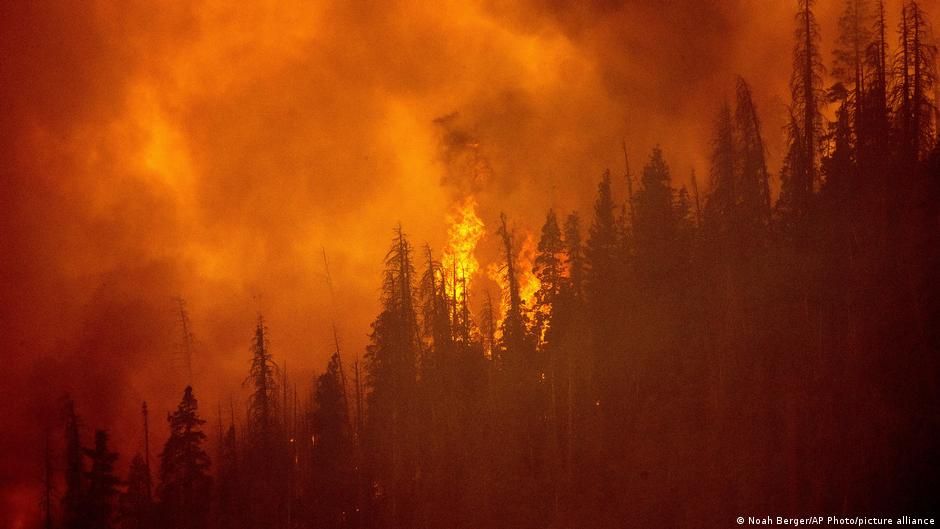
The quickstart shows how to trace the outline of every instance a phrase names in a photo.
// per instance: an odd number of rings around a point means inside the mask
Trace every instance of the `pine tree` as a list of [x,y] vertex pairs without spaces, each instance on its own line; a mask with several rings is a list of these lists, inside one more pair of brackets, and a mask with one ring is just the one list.
[[217,484],[215,488],[218,507],[218,519],[220,527],[232,527],[242,523],[245,510],[243,503],[242,492],[244,485],[240,468],[235,426],[233,422],[225,431],[222,438],[217,465]]
[[315,526],[328,528],[351,527],[356,506],[355,478],[352,467],[352,445],[340,371],[338,354],[334,353],[331,357],[325,373],[317,378],[315,396],[316,407],[312,416],[313,438],[311,501],[313,505]]
[[761,126],[756,107],[753,101],[751,89],[745,80],[739,77],[736,83],[736,104],[734,116],[734,123],[736,131],[736,151],[740,161],[738,191],[744,230],[749,230],[752,237],[760,237],[769,225],[771,212],[769,174],[766,161],[766,155]]
[[[464,332],[456,330],[465,328],[459,321],[463,318],[459,313],[457,299],[449,299],[447,292],[447,275],[440,262],[436,261],[433,257],[430,246],[426,246],[426,269],[421,279],[419,292],[422,303],[422,330],[424,336],[430,338],[434,350],[438,359],[443,360],[448,354],[454,341],[459,337],[463,338]],[[456,296],[458,290],[452,283],[451,292]]]
[[80,432],[80,421],[75,409],[75,402],[66,395],[65,407],[65,493],[62,499],[63,507],[63,524],[66,529],[85,529],[89,527],[84,507],[86,490],[84,463],[84,452],[81,445]]
[[762,243],[770,222],[770,200],[769,179],[760,124],[752,98],[750,88],[742,78],[738,78],[736,85],[736,103],[733,115],[727,103],[721,106],[715,123],[710,170],[711,183],[704,214],[709,234],[721,251],[739,250],[745,252]]
[[267,334],[268,330],[264,322],[263,316],[259,315],[251,348],[252,355],[249,374],[244,383],[252,386],[252,393],[249,400],[249,427],[257,442],[269,448],[274,441],[274,431],[276,427],[278,392],[277,376],[279,372],[278,367],[274,362],[269,349]]
[[730,107],[725,103],[720,108],[715,125],[715,131],[712,147],[709,193],[705,209],[705,219],[715,236],[721,238],[725,238],[729,236],[737,223],[736,219],[738,196],[736,189],[737,178],[736,163],[736,153],[732,117]]
[[582,298],[584,277],[584,253],[581,238],[580,218],[576,213],[572,213],[566,218],[564,228],[565,264],[568,271],[568,283],[573,298]]
[[117,487],[119,481],[114,472],[114,466],[119,454],[109,451],[107,431],[97,430],[95,434],[95,443],[93,448],[84,451],[90,462],[90,469],[86,472],[87,490],[85,496],[85,505],[89,527],[97,529],[108,529],[112,527],[114,506],[114,500],[118,492]]
[[209,476],[210,459],[203,447],[207,437],[201,428],[205,421],[198,416],[198,403],[193,393],[192,387],[186,386],[182,399],[176,411],[168,415],[170,434],[160,455],[160,485],[158,490],[162,519],[165,525],[177,529],[203,529],[207,527],[207,520],[210,504],[210,491],[213,479]]
[[640,190],[637,194],[637,224],[635,228],[637,249],[637,264],[640,277],[649,286],[653,286],[667,276],[675,273],[678,262],[674,244],[678,226],[674,206],[674,200],[670,172],[660,148],[655,147],[643,171]]
[[848,105],[846,109],[853,135],[858,138],[859,143],[867,145],[865,119],[867,99],[865,95],[868,89],[866,83],[872,78],[866,71],[867,64],[866,55],[873,43],[874,13],[869,0],[846,0],[838,23],[839,31],[834,52],[834,65],[831,72],[834,78],[848,89],[847,99]]
[[498,231],[502,244],[504,266],[503,273],[505,280],[504,284],[505,312],[503,316],[502,335],[502,346],[504,353],[504,361],[518,369],[525,369],[531,360],[528,354],[528,337],[526,333],[527,323],[521,296],[515,253],[514,233],[508,226],[506,215],[501,213]]
[[836,113],[836,122],[830,125],[829,140],[832,146],[830,154],[823,159],[822,168],[826,179],[822,190],[831,198],[839,202],[829,205],[844,211],[848,205],[844,202],[852,191],[849,187],[854,184],[853,179],[855,165],[853,155],[853,149],[848,96],[840,84],[833,88],[832,99],[842,101]]
[[540,239],[538,245],[538,253],[535,259],[533,272],[539,281],[539,287],[534,304],[536,337],[539,342],[543,342],[549,330],[552,309],[561,291],[562,275],[562,259],[564,247],[560,229],[554,211],[550,208],[542,227]]
[[821,149],[822,119],[820,108],[823,99],[821,86],[824,70],[819,51],[819,29],[812,10],[813,0],[798,0],[799,9],[796,18],[796,24],[793,72],[790,80],[791,100],[790,108],[791,122],[787,130],[789,148],[783,174],[782,205],[784,211],[796,218],[801,218],[808,210],[811,197],[818,179],[817,169],[819,153]]
[[596,301],[614,294],[610,290],[616,276],[618,260],[618,251],[620,247],[618,224],[615,215],[616,207],[612,197],[610,172],[606,170],[597,188],[597,196],[594,206],[594,214],[585,251],[585,258],[588,265],[587,269],[586,286],[589,292],[588,297]]
[[252,389],[249,399],[246,451],[246,493],[250,499],[248,506],[250,519],[255,527],[275,527],[286,522],[288,506],[287,474],[289,470],[289,454],[286,416],[286,373],[275,363],[270,348],[268,332],[263,316],[259,315],[250,349],[251,355],[249,374],[243,383]]
[[[887,126],[888,116],[888,86],[890,70],[888,60],[887,26],[884,0],[876,0],[876,4],[873,10],[872,19],[871,41],[866,51],[865,60],[869,74],[869,78],[866,83],[870,100],[866,103],[867,113],[871,118],[872,125],[882,122]],[[887,130],[878,128],[869,127],[872,139],[879,138],[876,135]],[[878,139],[883,143],[886,138],[882,136]],[[874,143],[865,146],[871,148]]]
[[[874,4],[860,1],[862,20],[868,19],[869,28],[866,33],[863,27],[859,30],[862,35],[867,35],[868,44],[864,52],[861,69],[863,90],[855,89],[852,95],[861,101],[854,110],[857,115],[850,116],[850,124],[853,129],[854,148],[852,153],[856,163],[855,171],[860,178],[860,198],[872,203],[873,213],[877,210],[877,202],[883,200],[886,193],[888,163],[892,157],[896,139],[892,132],[890,122],[889,87],[892,77],[887,38],[887,26],[884,0],[874,0]],[[846,10],[852,5],[847,2]]]
[[894,90],[902,149],[905,161],[910,162],[924,159],[934,146],[934,123],[935,103],[933,99],[933,88],[936,78],[936,47],[932,43],[931,30],[928,17],[917,0],[907,0],[903,7],[899,25],[900,41],[895,60],[895,77],[898,83]]
[[119,512],[120,528],[125,529],[145,529],[151,526],[153,511],[152,499],[150,498],[151,480],[149,469],[142,455],[138,453],[133,459],[130,465],[124,491],[119,496]]
[[416,397],[417,361],[421,355],[413,289],[414,270],[411,258],[412,248],[399,225],[386,259],[382,295],[382,310],[373,324],[366,356],[368,384],[366,428],[368,439],[370,465],[383,492],[380,503],[383,508],[382,522],[394,527],[407,527],[413,524],[417,455],[415,451],[417,443],[415,417],[418,405]]

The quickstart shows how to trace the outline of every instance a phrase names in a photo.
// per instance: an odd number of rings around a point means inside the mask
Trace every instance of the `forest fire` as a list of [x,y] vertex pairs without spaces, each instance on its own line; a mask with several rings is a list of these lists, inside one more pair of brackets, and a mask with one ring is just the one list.
[[940,133],[937,23],[940,0],[646,0],[569,2],[468,0],[357,2],[171,2],[0,1],[0,336],[4,374],[0,379],[0,529],[406,529],[728,527],[736,517],[879,514],[903,524],[937,514],[940,485]]
[[468,293],[464,292],[465,286],[469,289],[480,266],[474,252],[479,241],[485,233],[485,228],[483,222],[476,213],[477,203],[473,196],[467,196],[464,200],[458,203],[447,218],[447,227],[448,241],[444,254],[442,262],[443,271],[449,278],[445,283],[449,289],[448,294],[452,299],[463,300]]

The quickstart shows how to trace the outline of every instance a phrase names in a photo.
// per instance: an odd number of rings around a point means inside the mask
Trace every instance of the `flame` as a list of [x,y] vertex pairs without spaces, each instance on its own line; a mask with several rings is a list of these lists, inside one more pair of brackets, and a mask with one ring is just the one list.
[[[445,250],[442,262],[444,273],[452,278],[447,294],[457,299],[463,299],[465,286],[469,284],[479,269],[479,263],[474,254],[478,242],[484,234],[484,224],[476,212],[477,202],[472,196],[468,196],[456,206],[454,212],[448,215],[448,244]],[[455,272],[460,280],[454,282],[452,276]]]
[[541,285],[539,280],[534,273],[534,266],[537,253],[537,245],[531,232],[526,232],[526,235],[521,246],[517,260],[517,271],[519,286],[519,293],[524,305],[528,308],[533,308],[535,304],[535,296]]
[[[532,311],[535,307],[535,297],[541,285],[534,272],[534,264],[537,253],[537,246],[531,232],[527,231],[515,259],[515,271],[519,288],[519,294],[523,304],[523,311]],[[498,284],[503,294],[500,302],[496,323],[496,337],[501,338],[503,320],[508,309],[508,300],[505,294],[508,287],[506,281],[505,268],[502,263],[491,263],[486,270],[487,276]]]

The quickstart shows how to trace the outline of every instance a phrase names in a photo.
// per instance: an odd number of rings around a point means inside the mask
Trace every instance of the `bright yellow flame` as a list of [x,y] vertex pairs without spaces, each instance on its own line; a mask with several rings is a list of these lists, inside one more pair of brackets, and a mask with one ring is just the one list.
[[[442,263],[445,273],[450,279],[449,295],[457,299],[463,299],[465,283],[467,287],[479,269],[479,263],[474,254],[478,242],[484,234],[484,224],[476,212],[477,202],[472,196],[467,196],[462,203],[457,204],[454,212],[448,215],[448,244],[443,257]],[[455,273],[458,280],[453,281]]]

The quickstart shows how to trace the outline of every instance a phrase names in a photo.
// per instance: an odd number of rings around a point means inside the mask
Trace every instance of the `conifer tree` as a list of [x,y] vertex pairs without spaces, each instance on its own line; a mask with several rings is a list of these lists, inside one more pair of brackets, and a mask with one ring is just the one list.
[[932,42],[932,35],[928,17],[917,0],[906,0],[903,6],[899,28],[900,42],[895,58],[894,73],[897,84],[894,91],[903,157],[908,162],[924,159],[934,146],[934,123],[935,103],[933,99],[933,88],[936,78],[936,47]]
[[503,273],[505,280],[505,313],[503,317],[502,339],[505,361],[515,369],[525,370],[530,360],[528,353],[527,323],[520,291],[518,272],[516,265],[514,234],[508,226],[506,215],[501,213],[498,231],[502,245],[504,266]]
[[415,448],[417,444],[415,417],[417,406],[416,396],[417,360],[420,356],[419,331],[415,309],[413,286],[414,271],[411,246],[399,225],[385,261],[385,271],[382,292],[382,311],[372,325],[372,332],[366,354],[368,385],[366,427],[370,451],[370,464],[383,492],[380,502],[381,522],[394,527],[411,526],[414,513],[416,458]]
[[635,229],[637,242],[638,270],[643,280],[655,282],[668,274],[676,272],[677,258],[673,244],[675,240],[677,226],[670,172],[660,148],[655,147],[648,162],[644,168],[641,180],[641,187],[637,195],[637,225]]
[[269,348],[267,335],[268,329],[264,322],[263,316],[259,315],[251,348],[252,355],[249,374],[244,383],[251,386],[252,392],[249,401],[249,427],[257,442],[269,448],[274,441],[274,431],[276,427],[278,395],[279,394],[277,378],[279,372]]
[[351,527],[354,518],[356,492],[352,464],[352,445],[340,371],[338,354],[334,353],[331,357],[325,373],[317,377],[315,395],[315,408],[312,419],[313,433],[312,475],[311,494],[310,499],[313,505],[315,526],[329,528]]
[[871,113],[879,111],[887,113],[887,94],[890,72],[888,52],[887,27],[885,4],[884,0],[875,0],[872,16],[871,41],[866,51],[866,63],[870,76],[867,85],[872,96],[872,101],[877,108],[868,105]]
[[535,319],[536,339],[540,342],[544,340],[550,324],[552,308],[556,302],[561,290],[562,276],[562,257],[564,249],[560,228],[554,211],[550,208],[542,227],[540,239],[538,245],[538,253],[535,259],[533,272],[539,281],[539,289],[536,294],[535,305]]
[[743,78],[739,77],[736,82],[736,104],[734,118],[736,133],[736,151],[740,161],[739,190],[743,221],[745,225],[743,229],[752,232],[748,235],[759,237],[770,224],[771,205],[769,175],[763,137],[756,107],[753,101],[751,88]]
[[845,0],[843,9],[838,22],[838,35],[834,52],[834,65],[831,71],[834,78],[848,89],[847,98],[848,105],[846,109],[852,132],[859,142],[867,145],[865,119],[867,100],[865,95],[868,90],[867,84],[871,77],[866,71],[867,64],[866,54],[874,42],[874,14],[870,0]]
[[84,507],[86,488],[85,482],[84,453],[81,443],[80,434],[80,421],[75,409],[75,403],[70,397],[66,396],[65,403],[65,492],[62,499],[63,507],[63,522],[65,529],[85,529],[89,527]]
[[832,146],[830,154],[823,159],[822,166],[826,178],[823,189],[830,198],[838,201],[828,205],[843,211],[849,205],[844,202],[851,191],[850,186],[854,184],[852,180],[854,173],[854,166],[853,149],[848,96],[840,84],[832,90],[832,98],[841,102],[836,112],[836,122],[830,125],[829,139]]
[[92,528],[108,529],[112,527],[114,507],[114,501],[118,493],[117,486],[119,481],[114,472],[114,466],[119,454],[109,451],[107,431],[97,430],[95,434],[95,441],[94,448],[84,450],[90,462],[90,469],[86,472],[87,490],[85,496],[85,504],[88,526]]
[[209,474],[210,460],[203,446],[207,437],[201,428],[205,421],[198,416],[198,404],[191,387],[187,386],[177,410],[168,415],[170,434],[160,455],[160,485],[158,491],[163,524],[177,529],[203,529],[207,527],[212,479]]
[[145,529],[152,527],[153,505],[150,497],[151,481],[149,470],[143,456],[138,453],[132,460],[129,468],[124,490],[119,497],[119,512],[120,528],[125,529]]
[[729,105],[723,104],[719,111],[713,136],[710,174],[711,184],[705,207],[705,219],[709,234],[722,251],[737,250],[745,251],[754,247],[761,242],[770,223],[770,201],[769,178],[760,124],[752,98],[750,88],[742,78],[738,78],[736,85],[736,102],[733,116]]
[[246,451],[246,469],[249,516],[256,528],[275,527],[286,522],[288,503],[287,476],[289,461],[285,418],[283,414],[286,410],[286,388],[284,373],[275,362],[271,353],[267,328],[263,316],[259,315],[250,349],[251,355],[249,374],[243,383],[251,388],[248,406],[248,417]]
[[239,456],[237,448],[235,424],[230,424],[223,435],[217,463],[217,484],[215,488],[218,507],[219,527],[231,527],[243,522],[245,508],[243,504],[242,491],[244,485],[239,462]]
[[[426,269],[421,279],[419,292],[422,303],[422,333],[431,340],[437,359],[449,352],[450,346],[460,333],[453,328],[462,328],[458,321],[460,318],[456,299],[449,299],[447,293],[447,275],[440,262],[436,261],[433,257],[430,246],[426,246],[425,250],[426,258]],[[453,283],[451,289],[455,297],[458,289]]]
[[726,102],[720,108],[715,124],[715,131],[712,143],[712,150],[710,172],[710,190],[706,204],[705,213],[706,221],[716,237],[723,238],[728,237],[737,223],[735,218],[738,204],[736,186],[737,175],[736,166],[736,153],[731,110]]
[[787,130],[789,149],[782,177],[783,181],[782,200],[785,211],[798,218],[805,214],[818,179],[817,169],[819,153],[821,149],[822,119],[820,108],[823,99],[821,86],[824,69],[819,51],[819,29],[812,9],[814,0],[798,0],[799,8],[796,18],[796,43],[793,56],[793,72],[790,80],[791,100],[790,108],[791,122]]
[[886,194],[882,189],[887,183],[888,162],[891,157],[896,140],[891,131],[890,122],[889,87],[892,76],[888,45],[887,23],[884,0],[874,0],[867,8],[860,11],[869,19],[868,44],[863,55],[862,80],[864,90],[857,91],[862,100],[858,110],[860,116],[854,116],[855,139],[854,156],[856,163],[856,171],[863,180],[861,190],[863,199],[876,202]]
[[576,213],[572,213],[566,218],[564,228],[564,241],[566,266],[568,270],[568,283],[573,297],[578,298],[582,297],[584,276],[584,254],[581,239],[580,217]]
[[611,296],[610,288],[617,272],[619,242],[618,238],[619,232],[615,214],[616,207],[612,197],[610,172],[606,170],[597,188],[597,196],[594,206],[594,214],[585,251],[585,256],[587,267],[586,287],[589,291],[588,297],[597,301]]

